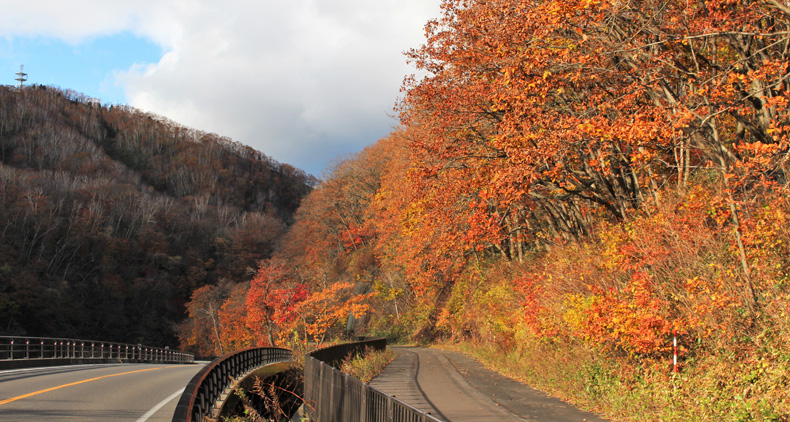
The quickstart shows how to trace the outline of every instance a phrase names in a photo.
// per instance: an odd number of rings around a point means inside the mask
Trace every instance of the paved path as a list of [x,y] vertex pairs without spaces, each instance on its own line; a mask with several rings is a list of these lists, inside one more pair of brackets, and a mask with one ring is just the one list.
[[389,365],[369,384],[374,388],[394,396],[418,409],[429,412],[434,416],[448,422],[480,422],[487,421],[540,422],[544,421],[569,422],[600,422],[605,421],[594,414],[582,411],[558,399],[554,398],[485,368],[479,363],[458,352],[424,348],[394,347],[399,356]]

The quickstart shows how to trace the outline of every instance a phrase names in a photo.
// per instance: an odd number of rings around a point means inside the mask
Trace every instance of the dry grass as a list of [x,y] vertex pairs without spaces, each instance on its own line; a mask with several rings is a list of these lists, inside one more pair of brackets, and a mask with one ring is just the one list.
[[468,352],[490,368],[576,405],[581,408],[601,414],[614,421],[677,421],[760,421],[789,422],[790,416],[790,353],[778,344],[758,350],[710,354],[684,363],[684,369],[675,375],[670,371],[670,359],[665,362],[646,360],[638,363],[613,357],[578,344],[539,343],[521,344],[519,348],[505,350],[494,344],[468,341],[450,346],[456,349]]
[[341,371],[349,374],[364,382],[369,382],[380,373],[382,369],[388,365],[397,356],[396,352],[390,349],[379,351],[367,348],[364,353],[352,358],[344,360],[341,366]]

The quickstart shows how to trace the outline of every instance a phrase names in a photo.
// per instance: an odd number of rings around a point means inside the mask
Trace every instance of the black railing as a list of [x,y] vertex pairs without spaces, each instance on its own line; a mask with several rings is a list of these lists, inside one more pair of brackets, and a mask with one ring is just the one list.
[[66,364],[115,361],[122,362],[183,363],[193,363],[194,355],[171,349],[134,344],[60,338],[20,337],[0,336],[0,368],[43,366],[53,364]]
[[337,369],[343,360],[361,353],[367,348],[383,351],[386,347],[386,339],[374,339],[319,349],[305,356],[305,408],[312,421],[319,422],[441,422],[440,420],[374,388],[347,374],[343,373]]
[[308,356],[312,357],[333,367],[339,368],[342,362],[351,356],[355,356],[364,353],[366,349],[382,351],[386,349],[387,342],[385,338],[371,338],[349,343],[346,343],[318,349],[308,354]]
[[279,348],[268,347],[264,348],[251,348],[228,354],[214,360],[193,377],[187,386],[179,401],[172,422],[201,422],[207,417],[216,418],[218,410],[217,404],[226,398],[235,382],[242,379],[252,372],[266,365],[291,361],[292,355],[290,350]]

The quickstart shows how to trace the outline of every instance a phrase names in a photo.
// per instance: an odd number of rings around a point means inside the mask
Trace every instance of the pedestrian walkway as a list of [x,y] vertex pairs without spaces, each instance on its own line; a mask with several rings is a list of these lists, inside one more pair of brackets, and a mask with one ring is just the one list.
[[541,422],[545,421],[568,422],[604,422],[598,415],[582,411],[566,403],[485,368],[481,364],[459,352],[413,347],[394,347],[399,356],[369,383],[372,387],[397,398],[416,408],[430,413],[435,417],[450,422],[481,422],[485,421],[520,422]]

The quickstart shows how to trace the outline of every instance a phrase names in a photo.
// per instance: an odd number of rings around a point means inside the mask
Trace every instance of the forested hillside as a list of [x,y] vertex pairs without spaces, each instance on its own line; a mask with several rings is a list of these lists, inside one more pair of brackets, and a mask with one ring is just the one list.
[[[407,78],[398,108],[402,125],[389,136],[343,163],[302,202],[294,224],[272,259],[263,262],[255,279],[225,300],[206,293],[190,303],[191,309],[221,308],[215,342],[232,348],[251,343],[320,340],[347,329],[353,313],[358,331],[420,341],[448,341],[471,350],[497,367],[538,387],[616,417],[631,420],[789,420],[790,358],[786,345],[790,342],[790,178],[790,8],[780,1],[599,1],[443,0],[443,17],[426,25],[427,43],[408,55],[426,77]],[[673,372],[673,339],[678,338],[679,372]]]
[[259,260],[270,257],[276,240],[293,220],[293,213],[316,180],[302,171],[273,160],[258,151],[213,134],[200,132],[128,107],[103,106],[73,92],[38,86],[20,90],[0,86],[0,334],[76,337],[177,346],[176,323],[186,318],[184,304],[195,290],[207,284],[249,281]]

